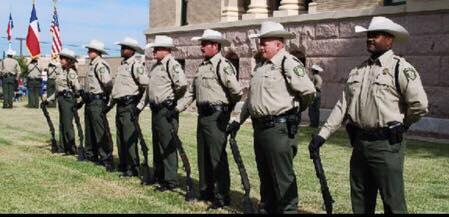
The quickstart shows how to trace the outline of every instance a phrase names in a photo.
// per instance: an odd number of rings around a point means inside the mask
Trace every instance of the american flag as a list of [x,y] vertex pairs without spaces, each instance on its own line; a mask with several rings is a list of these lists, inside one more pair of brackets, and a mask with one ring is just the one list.
[[52,55],[54,56],[59,54],[62,49],[62,43],[60,35],[60,30],[57,12],[56,7],[54,7],[54,10],[53,19],[51,23],[50,31],[52,34],[53,41],[52,44]]
[[10,12],[9,19],[7,30],[7,35],[8,41],[11,41],[12,37],[12,30],[14,27],[14,26],[11,13]]

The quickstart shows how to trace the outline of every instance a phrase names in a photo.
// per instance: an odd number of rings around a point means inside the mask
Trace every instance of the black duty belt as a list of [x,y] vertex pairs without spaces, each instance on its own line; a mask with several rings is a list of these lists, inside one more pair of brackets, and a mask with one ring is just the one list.
[[153,103],[155,102],[150,102],[150,106],[151,110],[156,112],[162,110],[160,109],[166,108],[170,110],[175,108],[177,104],[176,101],[169,99],[171,100],[166,100],[159,104]]
[[106,100],[106,95],[104,93],[96,94],[91,93],[88,93],[86,94],[87,98],[87,103],[89,103],[95,100]]
[[292,122],[299,124],[300,120],[300,119],[297,112],[297,107],[279,115],[270,115],[254,118],[252,118],[252,120],[255,124],[263,126],[265,128],[274,127],[275,124],[283,123]]
[[352,134],[353,133],[355,138],[359,138],[360,139],[369,141],[384,140],[388,140],[390,136],[388,127],[364,129],[352,124],[348,124],[348,129],[352,130]]
[[116,99],[118,106],[128,106],[128,105],[137,103],[138,97],[135,95],[127,95],[129,96],[124,96],[117,99]]
[[5,75],[4,73],[4,78],[5,78],[16,76],[14,74],[10,73],[6,73]]
[[199,115],[204,116],[208,116],[213,114],[216,112],[229,112],[229,106],[225,104],[216,104],[218,105],[211,104],[208,102],[197,103],[197,107]]
[[74,97],[74,93],[70,91],[66,90],[62,90],[64,91],[58,92],[58,96],[61,96],[65,98],[72,98]]

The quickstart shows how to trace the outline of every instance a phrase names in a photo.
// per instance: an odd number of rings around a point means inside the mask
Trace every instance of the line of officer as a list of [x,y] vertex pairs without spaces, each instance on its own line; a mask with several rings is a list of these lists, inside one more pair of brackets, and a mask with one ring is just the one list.
[[92,40],[89,44],[84,47],[88,49],[88,55],[90,60],[83,92],[82,97],[85,104],[85,151],[87,160],[100,164],[105,166],[106,170],[110,172],[114,170],[113,161],[113,148],[112,139],[110,138],[109,125],[108,121],[106,117],[105,111],[112,88],[112,80],[110,74],[110,68],[107,62],[102,57],[103,54],[107,54],[104,48],[104,43],[97,40]]
[[394,54],[392,48],[394,42],[404,42],[409,38],[409,34],[403,27],[387,18],[383,17],[373,17],[368,29],[356,25],[356,32],[367,32],[367,50],[371,53],[371,57],[360,65],[351,70],[342,95],[318,135],[314,136],[309,146],[311,152],[318,151],[321,145],[340,127],[343,122],[347,120],[347,129],[353,150],[350,162],[350,180],[352,209],[354,213],[366,213],[373,214],[375,210],[377,194],[379,190],[382,200],[385,213],[406,213],[407,211],[404,193],[403,171],[405,144],[402,137],[406,130],[428,112],[428,100],[422,85],[420,77],[414,67],[403,58]]
[[60,125],[60,130],[62,141],[62,147],[59,147],[59,152],[63,152],[68,155],[75,155],[75,135],[73,125],[75,104],[76,102],[76,98],[79,94],[80,86],[76,69],[75,64],[77,62],[75,52],[69,49],[63,49],[59,54],[62,70],[56,72],[56,92],[47,99],[43,96],[43,103],[47,103],[56,99],[58,100],[58,104]]
[[243,105],[239,123],[235,121],[228,125],[228,132],[237,131],[241,123],[251,116],[254,132],[254,147],[260,182],[260,194],[261,200],[259,209],[260,213],[297,213],[298,193],[295,173],[293,167],[293,160],[297,152],[298,136],[297,132],[300,121],[300,112],[309,106],[314,97],[315,89],[312,82],[306,74],[303,63],[285,50],[285,40],[294,38],[294,34],[286,31],[280,23],[267,21],[262,23],[260,34],[252,34],[249,38],[259,38],[260,51],[263,57],[263,61],[257,64],[251,75],[249,94],[247,99]]
[[16,88],[19,78],[21,71],[18,61],[13,58],[16,54],[15,50],[8,49],[6,53],[8,57],[1,61],[0,70],[0,77],[2,78],[3,98],[3,108],[10,109],[8,108],[13,108],[13,104],[14,92]]
[[201,42],[201,49],[204,59],[197,70],[191,88],[186,95],[185,99],[181,100],[177,107],[177,111],[184,111],[195,99],[198,110],[197,141],[200,194],[200,200],[209,201],[213,202],[210,208],[219,208],[230,204],[230,183],[229,168],[226,150],[227,139],[226,126],[229,121],[234,104],[239,101],[242,95],[242,89],[237,79],[236,71],[231,62],[222,56],[221,52],[222,46],[227,46],[231,43],[223,37],[222,33],[210,29],[206,29],[201,37],[194,37],[192,40]]
[[[47,85],[47,95],[50,96],[55,93],[56,89],[56,75],[58,70],[62,70],[60,65],[56,59],[54,58],[52,58],[45,69],[43,69],[47,71],[47,78],[48,76]],[[56,101],[52,101],[54,102],[49,102],[48,107],[56,107]]]
[[321,93],[321,89],[323,81],[319,73],[323,71],[323,70],[319,65],[315,64],[313,64],[311,68],[312,74],[311,79],[315,87],[316,91],[315,97],[308,110],[309,119],[310,121],[310,127],[316,128],[319,126],[320,116]]
[[27,67],[28,71],[27,79],[28,97],[28,103],[27,107],[30,108],[39,108],[39,99],[41,88],[41,84],[42,80],[41,78],[42,74],[42,70],[43,70],[41,66],[39,66],[38,59],[37,57],[32,59]]
[[139,104],[139,110],[142,110],[149,102],[152,112],[152,123],[153,155],[153,163],[155,171],[155,179],[160,185],[159,191],[171,190],[175,188],[177,184],[177,175],[178,163],[177,148],[173,141],[172,131],[178,132],[178,115],[175,110],[178,99],[182,98],[186,92],[188,83],[181,65],[171,54],[172,50],[176,50],[172,38],[162,35],[155,36],[154,42],[146,46],[153,49],[153,56],[156,62],[151,68],[149,75],[149,86],[145,92],[144,96]]
[[120,177],[138,176],[138,170],[139,160],[137,143],[138,137],[138,133],[134,123],[134,121],[138,119],[139,110],[137,109],[137,105],[140,100],[143,89],[147,87],[149,82],[148,76],[145,72],[143,63],[136,58],[136,53],[144,53],[144,51],[139,45],[137,40],[127,37],[122,41],[115,44],[122,46],[121,47],[121,55],[123,59],[116,75],[111,95],[112,99],[106,110],[107,112],[117,103],[116,114],[117,143],[119,154],[119,170],[121,173]]

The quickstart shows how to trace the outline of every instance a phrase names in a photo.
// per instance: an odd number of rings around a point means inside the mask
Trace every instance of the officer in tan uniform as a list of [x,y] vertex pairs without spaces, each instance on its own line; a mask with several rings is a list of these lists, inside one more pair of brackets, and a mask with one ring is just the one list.
[[[57,60],[52,58],[48,64],[47,68],[45,69],[43,69],[47,71],[47,78],[48,76],[47,83],[47,94],[48,96],[52,95],[55,91],[55,83],[56,75],[58,70],[62,70],[60,64],[56,61]],[[55,101],[53,102],[49,102],[48,107],[56,107]]]
[[7,58],[6,58],[1,62],[0,69],[0,77],[2,78],[3,98],[3,108],[13,108],[13,104],[14,90],[15,92],[17,82],[18,82],[21,71],[20,66],[17,60],[16,60],[12,57],[16,54],[14,50],[8,49],[7,52]]
[[409,34],[403,27],[384,17],[373,17],[368,29],[359,26],[355,28],[356,32],[367,32],[367,50],[371,53],[371,57],[358,66],[351,70],[342,95],[318,135],[314,136],[309,146],[310,153],[319,151],[319,147],[347,120],[346,126],[353,150],[350,162],[350,178],[352,209],[354,213],[363,213],[374,214],[378,190],[380,192],[385,213],[406,213],[407,209],[404,195],[403,170],[405,145],[403,141],[403,133],[413,124],[428,112],[428,100],[422,85],[420,77],[414,67],[403,58],[394,54],[392,48],[393,42],[404,42],[409,38]]
[[149,102],[152,112],[153,163],[155,171],[155,179],[160,185],[159,191],[172,190],[177,184],[177,170],[178,166],[177,147],[172,141],[172,129],[177,133],[178,120],[178,116],[175,110],[178,100],[183,97],[186,92],[188,84],[181,65],[175,59],[171,54],[171,51],[176,49],[173,43],[173,39],[167,36],[161,35],[157,35],[153,43],[148,44],[148,47],[153,49],[153,56],[156,62],[151,68],[149,75],[149,85],[139,105],[140,110]]
[[144,51],[135,39],[127,37],[123,41],[116,43],[121,46],[121,55],[123,59],[116,75],[115,78],[111,96],[112,100],[105,111],[109,111],[117,103],[116,115],[117,143],[119,154],[119,171],[121,172],[120,176],[123,177],[138,176],[138,168],[139,162],[137,142],[138,136],[134,121],[138,119],[139,110],[136,108],[141,98],[145,87],[148,87],[149,79],[144,69],[143,63],[136,58],[136,53],[144,53]]
[[41,87],[41,83],[42,79],[41,80],[42,71],[43,69],[39,66],[38,62],[38,58],[33,58],[28,66],[27,86],[29,91],[28,96],[28,107],[31,108],[39,108],[39,99]]
[[308,112],[310,123],[310,127],[316,128],[319,126],[320,114],[321,93],[321,89],[323,81],[319,73],[323,71],[323,70],[319,65],[313,64],[311,68],[312,74],[311,79],[314,84],[316,91],[315,97],[313,101],[308,110]]
[[[259,175],[261,200],[259,212],[264,213],[297,213],[298,195],[296,178],[293,166],[293,160],[297,152],[298,136],[298,130],[301,112],[307,108],[313,100],[315,92],[314,86],[306,73],[303,63],[285,50],[285,39],[295,38],[294,34],[289,32],[279,23],[267,21],[262,23],[260,34],[250,35],[250,38],[259,38],[260,50],[264,60],[257,65],[251,75],[249,94],[242,108],[240,123],[242,123],[251,115],[254,131],[254,147]],[[228,127],[228,131],[235,132],[239,129],[239,122],[232,122]]]
[[78,80],[78,76],[75,64],[77,62],[75,52],[69,49],[63,49],[59,54],[62,70],[56,72],[56,92],[47,98],[45,94],[43,96],[43,103],[48,104],[49,101],[58,100],[60,126],[60,130],[62,142],[62,148],[60,145],[58,152],[63,152],[67,155],[74,155],[76,147],[75,142],[75,135],[73,125],[74,114],[76,99],[79,95],[79,92],[81,88],[80,84]]
[[92,40],[89,44],[85,46],[88,50],[88,55],[90,59],[88,71],[83,93],[83,100],[85,103],[85,146],[86,158],[90,161],[103,165],[107,171],[113,171],[113,147],[112,140],[109,136],[109,124],[104,113],[112,88],[112,80],[110,74],[110,68],[107,62],[102,57],[103,54],[107,54],[104,48],[104,43],[97,40]]
[[222,33],[210,29],[206,29],[201,37],[194,37],[192,40],[201,42],[201,48],[204,58],[197,71],[193,80],[192,86],[186,95],[185,99],[180,102],[177,107],[178,111],[184,111],[195,99],[197,106],[199,115],[197,129],[199,179],[200,195],[200,200],[209,201],[213,202],[210,208],[219,208],[230,204],[230,185],[229,168],[226,151],[227,137],[226,126],[230,118],[230,115],[235,104],[241,99],[242,93],[242,89],[237,79],[236,71],[231,62],[222,56],[221,52],[222,46],[227,46],[231,43],[223,37]]

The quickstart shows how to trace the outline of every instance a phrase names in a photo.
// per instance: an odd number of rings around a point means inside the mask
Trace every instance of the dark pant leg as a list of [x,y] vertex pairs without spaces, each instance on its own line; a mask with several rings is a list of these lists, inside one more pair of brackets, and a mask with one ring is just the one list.
[[137,142],[138,139],[137,130],[133,121],[133,115],[135,105],[133,104],[126,106],[117,106],[117,118],[119,123],[120,131],[120,137],[121,135],[120,142],[121,142],[119,150],[122,153],[119,155],[120,159],[120,164],[123,169],[134,172],[138,170],[139,160]]
[[310,121],[310,126],[313,127],[317,127],[319,126],[320,110],[320,99],[321,93],[319,92],[317,92],[315,97],[312,103],[309,108],[308,112]]
[[64,151],[67,152],[73,152],[74,154],[75,146],[75,135],[73,126],[74,112],[73,114],[74,104],[74,99],[72,98],[65,98],[61,96],[57,98],[60,105],[60,111],[62,111],[62,113],[60,113],[60,117],[62,129],[62,139],[64,146]]
[[93,119],[93,115],[91,109],[89,109],[89,103],[85,104],[85,114],[84,118],[85,122],[85,133],[84,131],[85,137],[85,145],[84,145],[86,157],[89,161],[96,162],[98,161],[98,154],[96,146],[95,137],[93,128],[94,126]]
[[202,199],[207,200],[212,200],[214,192],[213,185],[213,180],[212,169],[210,165],[210,159],[208,154],[209,152],[209,148],[206,143],[205,137],[205,133],[206,129],[203,125],[203,121],[204,117],[200,116],[199,115],[197,123],[197,157],[199,173],[199,188]]
[[372,172],[370,170],[367,159],[365,155],[366,149],[363,142],[356,138],[352,146],[354,146],[352,154],[350,161],[350,179],[351,197],[351,201],[353,213],[358,214],[374,214],[375,210],[377,193],[377,189]]
[[39,103],[41,82],[40,80],[36,80],[35,82],[34,80],[33,91],[33,96],[32,107],[35,108],[39,108]]
[[153,135],[156,134],[157,140],[155,144],[153,144],[154,149],[153,150],[158,153],[154,156],[160,158],[155,160],[155,162],[159,162],[155,166],[158,173],[158,178],[160,183],[173,185],[177,184],[177,176],[178,160],[176,144],[173,141],[172,130],[177,131],[177,120],[173,119],[171,123],[167,118],[167,114],[168,110],[166,108],[160,109],[162,110],[152,112]]
[[[48,79],[47,82],[47,96],[51,96],[54,92],[55,94],[55,79]],[[58,101],[50,101],[49,103],[48,101],[48,106],[46,107],[56,107],[56,102]]]
[[297,136],[291,139],[288,135],[287,125],[283,123],[280,124],[275,124],[275,126],[271,128],[261,129],[255,130],[255,136],[260,144],[257,144],[256,147],[261,147],[264,152],[262,154],[265,161],[264,163],[267,168],[263,168],[265,174],[265,178],[271,177],[271,186],[266,186],[264,196],[270,195],[274,195],[274,199],[264,199],[264,201],[272,200],[274,204],[270,207],[275,207],[273,211],[276,213],[297,213],[298,193],[295,173],[293,169],[293,158],[295,157],[297,150]]
[[374,178],[373,180],[376,182],[383,202],[385,214],[407,213],[407,209],[406,204],[404,190],[403,172],[404,156],[404,150],[405,144],[398,143],[391,145],[388,140],[380,140],[371,143],[369,151],[367,153],[370,169],[372,171]]
[[13,104],[14,91],[15,81],[15,77],[11,76],[7,76],[9,77],[3,79],[3,87],[4,93],[3,91],[4,97],[4,107],[12,108]]

